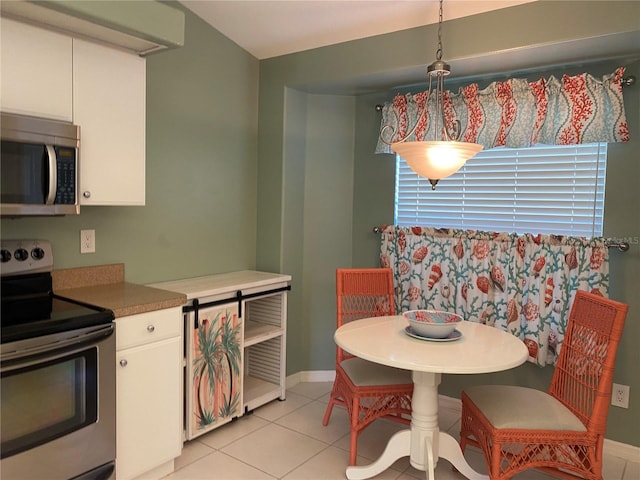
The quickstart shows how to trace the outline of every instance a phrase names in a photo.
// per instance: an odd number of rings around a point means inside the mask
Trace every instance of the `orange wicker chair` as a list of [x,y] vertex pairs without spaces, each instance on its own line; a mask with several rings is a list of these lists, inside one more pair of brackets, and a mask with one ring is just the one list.
[[[356,465],[357,447],[357,438],[361,431],[375,420],[382,417],[409,424],[410,420],[413,385],[410,371],[385,366],[354,357],[337,346],[336,355],[336,375],[330,398],[323,421],[323,426],[328,424],[334,405],[346,406],[350,420],[351,428],[349,465]],[[340,269],[336,270],[337,322],[338,327],[348,322],[368,317],[390,315],[395,315],[393,280],[391,269]]]
[[469,388],[462,392],[462,420],[460,445],[463,451],[467,445],[479,446],[483,451],[492,480],[508,479],[520,472],[530,469],[538,469],[564,479],[602,479],[602,450],[612,386],[616,352],[628,309],[627,305],[578,290],[570,315],[565,336],[548,392],[513,386],[479,386]]

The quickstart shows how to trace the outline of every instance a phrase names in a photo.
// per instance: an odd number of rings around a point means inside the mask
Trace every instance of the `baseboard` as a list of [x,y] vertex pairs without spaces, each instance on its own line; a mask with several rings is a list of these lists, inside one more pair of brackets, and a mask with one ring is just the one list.
[[605,438],[603,446],[603,454],[614,456],[631,462],[640,463],[640,447],[622,443],[612,440],[607,439]]
[[[613,440],[605,439],[604,441],[603,450],[605,454],[617,457],[630,462],[640,463],[640,447],[622,443]],[[335,371],[303,371],[286,377],[286,387],[290,388],[301,382],[332,382],[335,377]],[[441,407],[460,410],[461,408],[461,400],[457,398],[441,395],[438,396]]]
[[335,378],[335,370],[331,370],[329,371],[304,371],[293,374],[286,377],[285,382],[286,388],[290,388],[301,382],[332,382]]

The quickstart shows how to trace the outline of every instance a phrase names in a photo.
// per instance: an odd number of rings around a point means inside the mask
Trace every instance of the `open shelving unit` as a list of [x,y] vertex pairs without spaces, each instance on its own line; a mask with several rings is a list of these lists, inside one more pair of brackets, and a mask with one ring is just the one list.
[[257,407],[277,398],[284,400],[285,396],[286,322],[286,290],[251,299],[244,302],[244,339],[243,343],[244,351],[243,403],[245,411],[250,411]]
[[[255,271],[241,271],[229,273],[160,283],[150,286],[187,294],[187,303],[183,308],[184,321],[185,439],[190,440],[212,429],[219,428],[233,419],[275,399],[285,400],[286,342],[287,320],[287,296],[290,286],[291,276]],[[241,369],[237,379],[234,372],[232,381],[227,366],[223,367],[222,376],[215,378],[215,391],[208,395],[207,388],[200,388],[200,384],[209,386],[207,378],[200,373],[203,365],[199,358],[203,354],[198,347],[200,340],[196,341],[199,328],[218,329],[226,322],[241,326],[238,338],[232,341],[239,343],[241,352],[239,362]],[[200,422],[204,410],[216,418],[203,426]],[[229,398],[234,397],[239,392],[240,403],[228,402],[229,408],[223,408]],[[217,337],[214,342],[223,342],[222,337]],[[224,350],[224,346],[219,344],[220,351]]]

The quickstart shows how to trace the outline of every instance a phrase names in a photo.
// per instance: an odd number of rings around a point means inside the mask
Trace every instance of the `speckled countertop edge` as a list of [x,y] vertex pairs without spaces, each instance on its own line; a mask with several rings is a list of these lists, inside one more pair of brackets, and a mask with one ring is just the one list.
[[185,305],[187,298],[185,294],[124,282],[124,264],[112,264],[92,267],[85,267],[57,270],[53,270],[53,289],[56,294],[63,297],[112,310],[116,318]]

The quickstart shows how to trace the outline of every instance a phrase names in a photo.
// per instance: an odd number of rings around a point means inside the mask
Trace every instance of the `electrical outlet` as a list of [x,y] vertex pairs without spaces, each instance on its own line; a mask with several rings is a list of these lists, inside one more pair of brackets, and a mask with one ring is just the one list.
[[91,229],[87,230],[80,230],[80,254],[89,253],[95,253],[95,230]]
[[629,399],[630,387],[627,385],[615,384],[614,382],[612,390],[612,395],[611,404],[618,407],[625,408],[629,408]]

